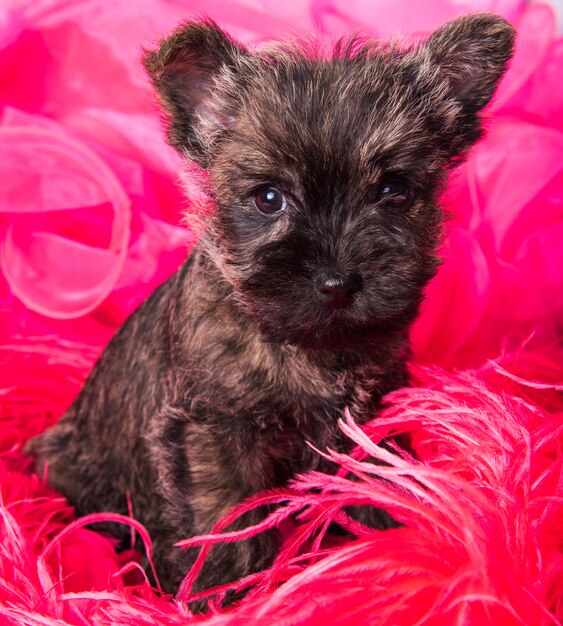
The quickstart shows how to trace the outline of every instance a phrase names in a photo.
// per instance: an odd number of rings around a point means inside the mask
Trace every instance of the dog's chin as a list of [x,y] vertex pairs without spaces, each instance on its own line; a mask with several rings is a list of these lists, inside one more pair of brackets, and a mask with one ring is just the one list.
[[361,337],[352,333],[348,334],[340,333],[336,334],[326,333],[308,336],[304,335],[294,341],[288,340],[286,344],[297,346],[306,349],[316,351],[339,351],[356,350],[371,342],[364,336]]
[[353,309],[338,309],[318,308],[308,313],[295,312],[290,315],[287,307],[277,309],[270,306],[261,307],[256,302],[245,310],[261,333],[264,342],[290,345],[310,350],[319,351],[361,350],[369,346],[376,346],[389,341],[395,336],[402,335],[417,313],[416,303],[409,307],[397,307],[392,311],[370,311],[360,312]]
[[315,351],[355,351],[379,342],[384,335],[388,339],[390,335],[397,331],[395,324],[387,324],[383,322],[374,322],[364,325],[345,324],[341,322],[332,326],[314,327],[297,326],[293,328],[284,327],[280,328],[274,328],[269,325],[261,328],[265,342],[284,344]]

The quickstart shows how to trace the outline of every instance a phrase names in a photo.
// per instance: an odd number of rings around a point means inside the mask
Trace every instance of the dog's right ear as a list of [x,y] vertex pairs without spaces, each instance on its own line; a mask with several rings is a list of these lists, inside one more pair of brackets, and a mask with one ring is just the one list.
[[244,48],[235,42],[210,20],[186,23],[162,42],[156,52],[145,51],[143,61],[156,89],[169,121],[168,137],[171,144],[182,153],[186,152],[203,166],[207,165],[209,154],[214,144],[234,120],[239,103],[240,90],[237,85],[236,78],[240,63],[248,54]]

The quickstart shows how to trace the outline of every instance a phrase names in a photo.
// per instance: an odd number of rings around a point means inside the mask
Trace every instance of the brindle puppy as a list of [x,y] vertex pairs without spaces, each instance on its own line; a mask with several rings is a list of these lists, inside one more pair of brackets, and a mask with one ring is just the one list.
[[[292,476],[320,464],[306,442],[343,449],[336,421],[347,406],[360,424],[374,416],[385,393],[407,383],[408,333],[423,297],[423,288],[435,273],[443,217],[436,201],[448,167],[459,162],[481,134],[480,111],[490,100],[512,53],[514,30],[499,16],[480,14],[453,20],[417,47],[405,49],[355,38],[338,44],[329,59],[300,45],[274,45],[267,50],[251,52],[232,40],[210,21],[187,23],[144,59],[168,117],[170,142],[189,160],[194,160],[209,173],[209,190],[215,206],[191,255],[175,275],[155,291],[115,335],[62,421],[29,445],[40,469],[48,463],[50,483],[67,497],[80,514],[98,511],[127,512],[126,494],[130,494],[135,513],[155,539],[157,569],[165,589],[174,591],[194,557],[173,547],[174,541],[207,531],[234,504],[262,489],[282,485]],[[273,534],[215,549],[199,580],[199,588],[235,579],[268,564],[277,546]],[[244,521],[256,522],[259,512]]]

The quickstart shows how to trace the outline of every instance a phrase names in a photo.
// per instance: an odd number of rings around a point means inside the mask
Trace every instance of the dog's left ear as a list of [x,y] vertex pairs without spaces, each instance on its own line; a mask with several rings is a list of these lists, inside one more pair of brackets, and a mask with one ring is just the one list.
[[434,74],[439,81],[447,84],[448,95],[456,100],[466,114],[476,114],[489,103],[513,53],[515,34],[513,27],[499,15],[483,13],[469,15],[454,19],[435,31],[425,43],[418,49],[421,77],[427,72]]
[[498,15],[490,14],[472,14],[452,20],[436,31],[410,55],[420,101],[428,118],[435,120],[434,128],[438,128],[444,155],[451,165],[456,165],[463,160],[468,150],[482,135],[482,121],[479,113],[490,102],[513,53],[515,32],[511,25]]

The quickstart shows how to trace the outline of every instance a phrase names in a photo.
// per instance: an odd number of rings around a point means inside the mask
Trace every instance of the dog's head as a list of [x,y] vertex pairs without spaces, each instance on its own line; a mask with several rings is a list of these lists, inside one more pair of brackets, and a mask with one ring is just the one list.
[[253,53],[236,43],[211,22],[188,23],[161,44],[159,51],[145,54],[145,62],[169,119],[169,139],[174,146],[209,172],[210,188],[217,208],[209,220],[205,241],[212,256],[234,288],[235,298],[269,339],[315,347],[350,345],[385,333],[404,332],[419,310],[424,286],[435,273],[442,218],[437,202],[447,167],[460,161],[481,134],[480,111],[490,100],[512,53],[514,33],[510,25],[497,15],[481,14],[454,19],[417,47],[405,49],[354,38],[338,43],[330,58],[306,46],[282,44]]

